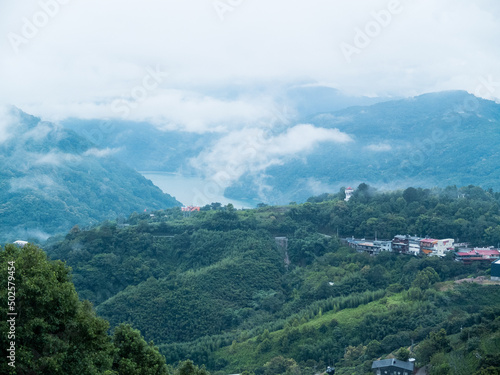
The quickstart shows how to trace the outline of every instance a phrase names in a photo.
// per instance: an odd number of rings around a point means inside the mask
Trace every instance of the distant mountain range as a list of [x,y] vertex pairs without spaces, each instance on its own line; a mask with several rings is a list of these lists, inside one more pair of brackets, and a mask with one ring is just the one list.
[[22,239],[44,239],[53,234],[67,231],[76,224],[84,226],[106,220],[128,215],[135,211],[153,210],[181,205],[176,199],[164,193],[138,173],[113,157],[115,150],[108,148],[98,148],[95,144],[71,131],[29,115],[15,108],[7,108],[1,118],[0,159],[2,167],[0,171],[0,242]]
[[[311,124],[320,129],[336,129],[353,139],[349,143],[317,142],[313,148],[283,156],[278,162],[256,170],[249,168],[225,190],[226,198],[256,200],[273,204],[285,204],[291,201],[301,202],[311,196],[327,192],[337,192],[339,188],[365,182],[381,188],[393,189],[406,186],[425,187],[474,184],[486,188],[500,189],[500,155],[498,149],[500,142],[500,105],[492,101],[480,99],[463,91],[438,92],[405,99],[396,100],[346,97],[333,89],[311,86],[289,88],[280,100],[290,107],[293,118],[272,128],[272,137],[279,137],[298,124]],[[137,170],[175,172],[186,175],[207,175],[201,162],[196,168],[191,161],[195,158],[199,161],[224,142],[219,143],[228,133],[211,133],[199,134],[177,131],[161,131],[151,124],[116,121],[109,122],[87,121],[73,119],[63,122],[63,126],[73,129],[102,147],[117,148],[115,156]]]

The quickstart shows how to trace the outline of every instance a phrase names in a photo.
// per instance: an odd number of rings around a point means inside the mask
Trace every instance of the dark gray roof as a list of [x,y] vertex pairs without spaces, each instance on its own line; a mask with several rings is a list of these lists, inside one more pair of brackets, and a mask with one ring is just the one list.
[[385,367],[393,366],[398,367],[402,369],[413,371],[414,369],[414,363],[412,362],[407,362],[395,359],[383,359],[385,360],[374,361],[372,365],[372,369],[375,369]]

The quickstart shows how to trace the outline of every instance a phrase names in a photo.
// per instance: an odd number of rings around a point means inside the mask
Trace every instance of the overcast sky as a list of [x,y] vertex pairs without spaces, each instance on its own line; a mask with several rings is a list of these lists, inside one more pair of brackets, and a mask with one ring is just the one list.
[[[60,120],[70,116],[89,118],[119,118],[154,121],[164,127],[199,131],[218,130],[225,123],[252,123],[268,116],[274,104],[274,87],[306,82],[334,87],[349,95],[388,96],[410,96],[439,90],[462,89],[474,93],[483,80],[500,82],[500,2],[496,0],[423,0],[414,1],[360,0],[353,1],[325,0],[145,0],[138,1],[97,0],[3,0],[0,4],[0,101],[15,105],[26,111],[50,120]],[[500,100],[500,85],[490,85],[490,90],[479,90],[482,97]],[[238,95],[233,95],[236,86],[240,90]]]

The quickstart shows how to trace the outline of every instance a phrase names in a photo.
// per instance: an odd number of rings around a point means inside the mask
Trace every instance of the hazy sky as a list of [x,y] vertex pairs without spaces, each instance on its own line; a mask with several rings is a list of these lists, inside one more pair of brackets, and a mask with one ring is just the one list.
[[15,105],[26,111],[50,120],[59,120],[69,116],[89,118],[123,118],[135,120],[151,120],[163,127],[186,129],[192,131],[222,130],[227,123],[251,123],[267,118],[272,111],[276,87],[306,82],[334,87],[349,95],[390,96],[412,96],[420,93],[451,89],[464,89],[488,98],[500,99],[500,35],[500,2],[496,0],[439,0],[397,1],[361,0],[351,1],[329,0],[154,0],[128,1],[64,0],[16,1],[0,2],[0,101]]

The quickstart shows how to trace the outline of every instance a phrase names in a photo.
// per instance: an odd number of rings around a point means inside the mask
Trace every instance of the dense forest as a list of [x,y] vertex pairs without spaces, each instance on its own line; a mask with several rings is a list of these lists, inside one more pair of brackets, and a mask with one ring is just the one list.
[[[407,233],[459,239],[476,245],[495,244],[500,240],[499,194],[476,187],[425,189],[408,188],[400,191],[382,192],[362,183],[349,202],[345,202],[343,192],[312,197],[306,203],[283,206],[260,205],[258,209],[240,210],[218,204],[207,205],[199,212],[187,214],[176,208],[144,214],[134,213],[127,220],[109,221],[89,230],[81,230],[76,226],[63,238],[53,239],[45,247],[51,258],[64,260],[72,269],[74,283],[81,299],[88,299],[95,305],[98,315],[108,320],[113,328],[125,322],[139,329],[147,340],[154,340],[170,365],[189,359],[215,373],[238,373],[249,371],[259,374],[310,373],[323,371],[327,364],[335,364],[340,374],[369,374],[372,360],[386,356],[415,357],[419,366],[430,365],[431,374],[494,374],[499,345],[497,316],[500,311],[500,289],[498,285],[458,284],[453,280],[489,275],[489,264],[464,265],[454,260],[452,253],[443,258],[410,256],[386,253],[375,256],[357,253],[342,243],[341,236],[375,236],[386,238]],[[457,371],[463,367],[470,372]]]

